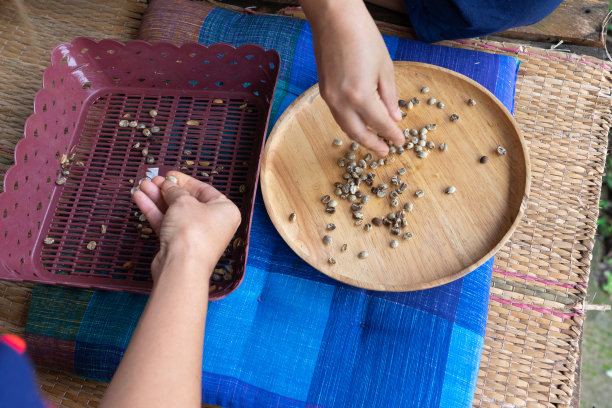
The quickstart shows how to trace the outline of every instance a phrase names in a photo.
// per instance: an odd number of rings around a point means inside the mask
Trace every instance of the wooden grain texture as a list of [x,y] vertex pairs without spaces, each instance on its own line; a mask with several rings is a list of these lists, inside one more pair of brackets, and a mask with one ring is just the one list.
[[[555,42],[562,40],[567,43],[571,44],[591,46],[603,48],[605,43],[600,37],[601,27],[608,10],[609,3],[605,0],[565,0],[560,6],[547,17],[538,23],[532,25],[516,27],[496,34],[496,36],[511,39],[518,39],[530,41]],[[249,0],[209,0],[211,3],[238,11],[251,6],[250,12],[265,14],[283,14],[295,17],[304,18],[304,14],[297,8],[300,3],[296,0],[272,0],[255,3]],[[393,30],[393,35],[400,35],[416,40],[416,35],[409,20],[406,15],[367,3],[368,10],[381,27],[395,26],[398,30]]]
[[[403,128],[421,128],[430,123],[437,123],[437,129],[428,133],[428,140],[448,143],[448,151],[432,150],[426,159],[419,159],[413,150],[395,156],[395,162],[375,170],[375,184],[386,183],[393,189],[390,179],[400,167],[408,170],[402,178],[410,186],[400,197],[400,207],[407,202],[414,202],[414,211],[407,214],[408,226],[405,230],[414,233],[414,238],[408,241],[392,235],[387,227],[374,227],[370,233],[353,224],[349,202],[340,199],[336,214],[326,214],[320,199],[325,193],[333,196],[334,182],[341,181],[344,171],[335,162],[347,152],[350,141],[337,125],[315,86],[299,98],[278,121],[267,142],[262,168],[262,190],[268,212],[279,233],[298,255],[314,267],[331,277],[352,285],[375,290],[396,291],[416,290],[439,285],[461,277],[490,258],[507,239],[520,218],[529,187],[529,167],[523,140],[513,119],[500,102],[483,87],[455,72],[421,63],[399,62],[395,64],[398,92],[405,100],[417,95],[422,100],[399,125]],[[373,199],[363,209],[365,222],[400,208],[391,206],[389,198],[378,199],[371,194]],[[447,105],[443,110],[429,105],[424,100],[433,96]],[[495,150],[499,144],[508,150],[507,156],[496,155]],[[322,238],[326,233],[333,237],[333,245],[324,245]],[[454,195],[445,194],[443,190],[452,184],[458,190]],[[331,221],[337,225],[337,230],[328,233],[324,226]],[[390,248],[389,243],[394,237],[401,242],[397,249]],[[333,138],[345,140],[342,147],[332,147]],[[356,254],[365,250],[370,254],[367,259],[359,260]],[[453,113],[459,114],[460,120],[452,123],[448,117]],[[476,99],[478,106],[470,107],[466,102],[468,98]],[[426,85],[432,90],[426,95],[420,94],[419,90]],[[487,164],[478,163],[482,154],[490,157]],[[288,217],[294,211],[297,215],[297,222],[289,222]],[[426,194],[418,199],[414,194],[419,188]],[[368,152],[360,147],[357,160]],[[338,260],[336,265],[328,264],[329,256]],[[363,183],[361,190],[370,195],[369,188]],[[339,251],[344,242],[349,246],[346,252]]]

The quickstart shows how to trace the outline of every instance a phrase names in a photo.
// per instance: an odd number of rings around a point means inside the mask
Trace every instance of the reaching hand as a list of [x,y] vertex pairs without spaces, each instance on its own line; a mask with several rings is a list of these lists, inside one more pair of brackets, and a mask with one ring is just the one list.
[[[182,173],[171,171],[166,179],[159,176],[150,181],[144,181],[140,186],[140,191],[135,192],[133,199],[146,217],[160,240],[160,249],[152,264],[153,280],[157,280],[168,257],[173,256],[186,256],[194,258],[207,268],[205,272],[208,278],[239,225],[241,219],[239,210],[233,203],[215,188]],[[168,179],[176,178],[176,183]]]
[[382,156],[388,154],[388,145],[377,136],[391,141],[395,146],[405,143],[404,137],[396,122],[401,119],[394,79],[393,65],[382,37],[362,1],[340,1],[302,0],[302,5],[312,25],[315,56],[317,63],[321,94],[341,128],[354,140]]

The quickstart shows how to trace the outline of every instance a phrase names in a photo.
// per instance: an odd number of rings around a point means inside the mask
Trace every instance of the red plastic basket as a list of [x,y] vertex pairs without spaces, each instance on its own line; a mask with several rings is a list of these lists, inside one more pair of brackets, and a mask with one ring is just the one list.
[[[255,45],[244,46],[187,44],[180,47],[167,43],[150,44],[142,41],[133,41],[125,44],[112,40],[94,41],[87,38],[78,38],[70,43],[61,44],[52,51],[51,66],[44,71],[43,88],[35,97],[33,114],[26,122],[24,139],[16,146],[14,166],[7,172],[0,200],[0,278],[4,279],[148,293],[151,287],[150,264],[158,248],[158,239],[143,239],[142,229],[147,225],[138,219],[137,209],[131,200],[130,189],[148,174],[176,169],[210,183],[224,193],[240,208],[243,219],[235,237],[216,267],[226,274],[211,293],[211,299],[220,299],[235,289],[243,279],[247,255],[249,232],[262,150],[273,95],[279,70],[279,56],[274,50],[266,51]],[[158,126],[159,132],[148,139],[139,128],[120,127],[118,122],[127,116],[149,127]],[[56,181],[63,176],[61,162],[64,154],[69,160],[65,185],[57,185]],[[156,162],[149,165],[141,152],[145,146]],[[91,240],[97,244],[93,251],[86,247]],[[53,244],[45,244],[45,238],[53,239]],[[156,110],[157,116],[151,118],[150,110]]]

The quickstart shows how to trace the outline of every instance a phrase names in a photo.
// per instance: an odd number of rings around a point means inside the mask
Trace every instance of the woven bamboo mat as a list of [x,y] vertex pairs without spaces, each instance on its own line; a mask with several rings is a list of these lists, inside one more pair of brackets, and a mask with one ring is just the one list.
[[[598,210],[598,204],[612,110],[612,69],[593,58],[498,42],[462,41],[445,43],[451,46],[517,56],[521,61],[517,86],[515,115],[529,147],[532,169],[532,189],[524,219],[508,243],[497,255],[492,283],[487,330],[474,407],[568,407],[576,388],[580,341],[584,320],[583,311]],[[70,0],[56,1],[33,0],[26,2],[31,27],[41,27],[33,38],[15,11],[14,0],[0,0],[0,77],[5,85],[0,90],[0,187],[4,171],[11,165],[13,148],[22,135],[24,122],[31,113],[34,94],[40,87],[43,69],[48,63],[50,51],[54,45],[81,35],[126,40],[135,37],[141,16],[146,6],[133,0],[89,1]],[[43,394],[61,407],[96,407],[106,385],[40,368],[38,372]],[[23,333],[32,285],[0,282],[0,332]]]

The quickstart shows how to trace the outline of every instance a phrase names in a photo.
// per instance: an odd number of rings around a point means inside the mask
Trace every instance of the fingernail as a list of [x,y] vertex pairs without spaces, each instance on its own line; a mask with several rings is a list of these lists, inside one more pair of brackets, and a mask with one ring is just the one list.
[[167,176],[166,179],[167,180],[171,182],[176,184],[178,181],[176,177],[169,175],[171,176]]
[[398,121],[402,119],[402,112],[400,108],[397,108],[397,110],[395,114],[395,119]]

